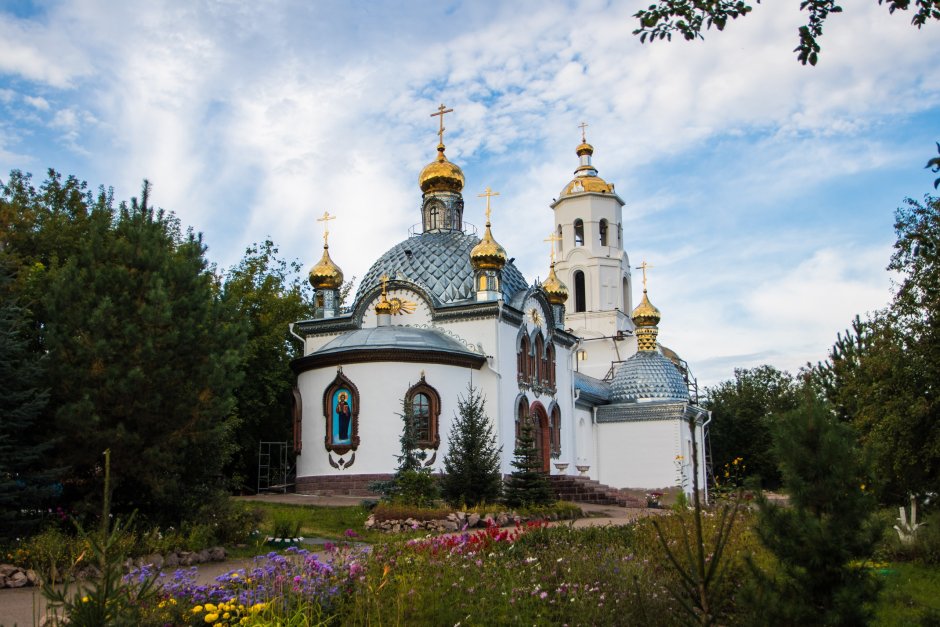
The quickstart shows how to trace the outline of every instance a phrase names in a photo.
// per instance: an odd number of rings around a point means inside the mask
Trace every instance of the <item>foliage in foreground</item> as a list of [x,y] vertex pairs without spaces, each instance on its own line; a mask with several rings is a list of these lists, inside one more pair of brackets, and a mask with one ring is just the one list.
[[[674,32],[686,40],[703,38],[702,31],[713,26],[720,31],[732,20],[745,16],[754,9],[744,0],[660,0],[634,15],[641,26],[632,33],[640,36],[641,42],[666,39],[671,40]],[[823,25],[831,13],[842,13],[842,6],[835,0],[800,0],[799,9],[808,12],[808,23],[798,28],[799,42],[795,50],[799,63],[816,66],[821,48],[817,40],[823,35]],[[929,20],[940,20],[940,0],[877,0],[879,5],[886,5],[889,12],[906,11],[913,6],[915,11],[910,23],[920,29]],[[757,5],[762,0],[754,0]]]
[[865,491],[866,475],[851,428],[836,421],[827,405],[809,397],[801,407],[781,417],[775,428],[774,446],[790,501],[787,507],[771,504],[762,496],[755,530],[762,543],[775,558],[770,572],[754,569],[753,573],[760,616],[772,624],[805,624],[856,625],[867,624],[877,592],[876,582],[864,566],[871,560],[879,530],[871,522],[873,499]]
[[509,507],[527,507],[548,505],[556,500],[548,480],[542,469],[542,458],[533,438],[531,424],[526,420],[522,426],[520,435],[517,441],[514,453],[514,458],[511,463],[514,469],[507,480],[504,489],[504,500]]

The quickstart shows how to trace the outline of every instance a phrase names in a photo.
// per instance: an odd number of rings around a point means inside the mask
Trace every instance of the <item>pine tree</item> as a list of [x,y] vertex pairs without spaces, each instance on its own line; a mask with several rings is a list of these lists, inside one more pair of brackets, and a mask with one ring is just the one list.
[[51,471],[47,457],[50,444],[36,441],[34,428],[48,402],[48,390],[42,387],[42,374],[39,356],[29,351],[27,338],[23,335],[25,314],[9,293],[11,279],[7,271],[5,259],[0,259],[0,375],[0,482],[0,541],[6,541],[24,534],[38,522],[36,514],[43,502],[51,494],[55,471]]
[[449,447],[443,461],[445,475],[442,481],[442,494],[449,503],[473,506],[486,502],[493,503],[499,498],[502,484],[499,462],[501,449],[497,447],[492,425],[484,409],[485,401],[479,392],[470,384],[466,397],[458,399],[458,410],[448,438]]
[[150,207],[146,182],[141,199],[120,206],[117,212],[96,211],[79,250],[52,273],[44,299],[45,322],[43,339],[50,354],[50,375],[53,382],[54,433],[62,438],[55,451],[60,464],[72,467],[65,496],[90,512],[100,488],[100,452],[110,447],[116,513],[136,510],[157,522],[177,525],[217,497],[225,485],[222,470],[232,451],[233,390],[238,384],[242,328],[219,299],[219,285],[204,256],[205,248],[199,235],[181,233],[176,217]]
[[532,434],[531,424],[527,422],[522,425],[521,433],[514,450],[514,458],[511,464],[515,469],[507,480],[504,492],[506,504],[512,507],[523,507],[548,505],[554,502],[555,498],[548,480],[542,469],[542,462]]
[[410,505],[422,507],[431,505],[439,496],[439,491],[430,469],[423,465],[427,454],[419,448],[418,432],[411,401],[405,397],[402,401],[402,432],[400,436],[401,454],[397,456],[398,467],[392,481],[387,483],[380,483],[375,486],[394,500]]
[[878,531],[869,521],[873,506],[872,499],[865,489],[865,471],[855,443],[855,435],[849,426],[838,422],[827,404],[809,397],[801,407],[781,416],[775,426],[774,445],[789,503],[786,507],[774,505],[761,497],[756,531],[761,542],[776,558],[773,575],[754,570],[758,582],[755,603],[762,624],[798,624],[863,625],[870,619],[870,603],[878,592],[876,582],[866,570],[856,564],[871,557]]

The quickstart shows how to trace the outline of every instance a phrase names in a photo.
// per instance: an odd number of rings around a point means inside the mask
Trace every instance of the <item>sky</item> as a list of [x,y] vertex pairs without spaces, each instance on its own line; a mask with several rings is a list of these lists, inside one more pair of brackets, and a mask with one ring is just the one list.
[[436,155],[437,119],[430,116],[442,102],[456,110],[445,118],[447,155],[465,171],[465,220],[482,225],[486,186],[500,193],[493,201],[493,233],[530,281],[547,275],[551,204],[575,170],[583,120],[599,173],[623,198],[624,242],[632,265],[649,261],[649,298],[663,312],[659,339],[684,357],[704,387],[733,377],[734,369],[769,364],[793,372],[822,358],[854,317],[885,307],[892,297],[892,277],[885,269],[892,251],[894,210],[908,197],[923,199],[935,177],[923,165],[937,153],[940,128],[940,23],[915,30],[906,12],[889,13],[874,0],[855,1],[825,23],[819,66],[801,67],[792,51],[805,18],[797,0],[767,1],[720,33],[708,32],[704,41],[640,44],[633,14],[650,0],[565,2],[529,1],[218,1],[0,0],[0,182],[14,169],[31,172],[39,183],[49,168],[113,189],[120,200],[139,194],[144,178],[153,184],[152,200],[204,235],[208,258],[223,270],[237,263],[249,245],[270,237],[287,259],[298,259],[308,270],[320,257],[323,211],[338,216],[330,225],[330,253],[347,277],[362,277],[375,259],[404,237],[421,216],[417,173]]

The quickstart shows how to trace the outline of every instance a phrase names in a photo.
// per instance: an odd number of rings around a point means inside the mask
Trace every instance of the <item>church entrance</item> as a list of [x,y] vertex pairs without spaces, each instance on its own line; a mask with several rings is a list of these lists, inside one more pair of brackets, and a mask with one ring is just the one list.
[[541,468],[542,472],[549,473],[550,469],[550,459],[551,447],[549,421],[547,412],[544,407],[540,402],[536,401],[532,405],[530,412],[531,416],[533,437],[541,462]]

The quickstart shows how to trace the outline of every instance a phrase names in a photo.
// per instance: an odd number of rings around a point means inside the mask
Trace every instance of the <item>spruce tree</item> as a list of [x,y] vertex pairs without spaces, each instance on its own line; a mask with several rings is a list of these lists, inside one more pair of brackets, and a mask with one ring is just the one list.
[[501,449],[497,447],[492,425],[484,409],[485,401],[479,391],[470,384],[466,397],[458,399],[458,409],[448,439],[448,451],[443,460],[445,475],[442,481],[442,492],[445,499],[452,504],[472,506],[487,502],[495,502],[500,496],[502,481],[499,464]]
[[522,425],[521,433],[514,450],[514,458],[511,464],[515,469],[507,480],[504,492],[506,504],[512,507],[524,507],[550,505],[556,500],[548,480],[542,469],[542,462],[532,434],[532,429],[530,423],[526,422]]
[[757,585],[755,604],[762,624],[792,624],[865,625],[870,617],[871,604],[877,593],[877,585],[869,572],[857,565],[871,557],[878,531],[869,521],[874,501],[865,489],[866,477],[852,428],[836,420],[829,406],[809,397],[799,408],[780,416],[774,431],[774,449],[789,500],[789,506],[774,505],[761,497],[756,531],[761,542],[777,559],[772,575],[755,570]]
[[419,448],[417,425],[412,405],[409,399],[402,399],[402,410],[400,414],[402,421],[402,432],[400,436],[401,454],[397,456],[398,467],[390,484],[375,486],[393,499],[406,504],[420,507],[429,506],[439,497],[439,491],[430,469],[424,466],[427,454]]
[[55,471],[50,470],[50,461],[47,457],[50,444],[36,439],[35,426],[48,402],[48,390],[42,387],[43,383],[40,357],[29,350],[28,341],[23,333],[26,314],[16,303],[9,290],[11,279],[7,271],[5,256],[0,256],[0,373],[0,469],[0,541],[7,541],[27,533],[38,521],[38,512],[44,500],[51,494]]

